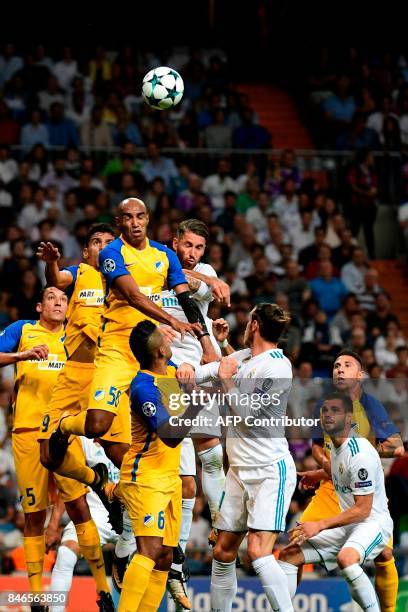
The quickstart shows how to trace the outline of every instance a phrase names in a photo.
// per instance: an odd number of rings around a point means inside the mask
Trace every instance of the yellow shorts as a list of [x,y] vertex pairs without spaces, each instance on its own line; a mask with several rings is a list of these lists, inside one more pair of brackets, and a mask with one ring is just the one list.
[[[299,520],[300,524],[307,521],[317,521],[335,516],[341,513],[341,509],[337,495],[332,481],[325,481],[319,487],[301,516]],[[393,537],[392,536],[386,547],[393,548]]]
[[116,414],[118,410],[122,396],[129,393],[130,384],[139,369],[139,365],[132,353],[129,346],[129,335],[108,333],[104,332],[102,335],[99,349],[95,359],[95,371],[90,392],[88,409],[95,409],[104,410]]
[[12,434],[12,446],[16,475],[20,498],[24,513],[30,513],[45,510],[54,500],[55,490],[55,482],[60,489],[62,501],[71,501],[85,494],[88,490],[86,486],[72,479],[54,475],[41,465],[40,458],[40,446],[38,440],[38,430],[30,430]]
[[[96,368],[93,363],[81,363],[69,360],[59,375],[53,391],[51,400],[44,414],[40,430],[39,439],[48,439],[56,428],[63,414],[76,414],[87,409],[89,401],[91,388]],[[119,401],[118,413],[109,430],[102,438],[110,442],[130,443],[130,412],[128,398],[126,394]]]
[[163,538],[163,545],[175,547],[178,543],[182,514],[182,486],[180,477],[170,477],[148,482],[144,481],[133,482],[121,481],[114,491],[125,505],[132,523],[133,530],[136,537],[141,536],[154,536]]

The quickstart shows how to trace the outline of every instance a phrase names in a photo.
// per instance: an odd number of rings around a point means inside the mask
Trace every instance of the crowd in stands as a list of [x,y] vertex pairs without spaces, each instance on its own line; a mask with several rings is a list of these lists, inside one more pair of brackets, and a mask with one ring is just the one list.
[[[139,99],[140,76],[163,60],[149,53],[135,56],[132,47],[126,47],[112,60],[102,48],[97,48],[86,62],[72,56],[72,49],[65,48],[61,57],[51,58],[40,45],[22,56],[9,44],[0,58],[0,154],[0,330],[16,320],[36,318],[35,306],[45,281],[43,264],[34,256],[40,241],[53,241],[63,254],[62,265],[79,263],[87,230],[95,222],[113,223],[117,206],[125,197],[142,197],[151,212],[149,236],[171,247],[178,223],[186,218],[197,218],[208,224],[211,236],[205,259],[231,287],[232,305],[228,310],[213,302],[208,313],[212,318],[225,317],[230,325],[232,346],[242,347],[247,315],[255,303],[272,300],[291,312],[292,320],[284,346],[297,374],[290,406],[291,415],[311,414],[320,391],[318,380],[331,376],[332,359],[345,345],[358,352],[370,377],[367,386],[388,407],[407,440],[403,410],[408,398],[408,344],[372,261],[375,257],[374,226],[377,177],[370,151],[364,146],[345,175],[342,202],[303,175],[293,151],[287,150],[259,165],[250,157],[243,169],[232,168],[229,157],[211,158],[209,173],[199,173],[191,157],[173,159],[161,152],[162,145],[228,147],[231,143],[241,147],[268,146],[270,140],[245,100],[230,89],[225,59],[197,52],[166,58],[170,66],[183,67],[186,90],[186,106],[168,113],[154,112]],[[21,514],[15,507],[15,485],[9,435],[11,417],[9,413],[13,371],[9,366],[0,371],[0,551],[13,549],[21,539]],[[190,548],[192,571],[208,571],[208,514],[203,512],[204,502],[200,495],[195,509]],[[313,466],[309,439],[292,439],[291,447],[300,469]],[[92,152],[92,147],[112,147],[121,147],[102,159]],[[293,499],[292,520],[306,503],[304,494]],[[364,230],[365,249],[356,241],[361,226]],[[393,104],[399,104],[400,94],[393,95]],[[48,150],[50,145],[62,147],[57,152]],[[138,145],[146,145],[145,153],[138,152]],[[389,384],[386,379],[398,379],[398,383]]]

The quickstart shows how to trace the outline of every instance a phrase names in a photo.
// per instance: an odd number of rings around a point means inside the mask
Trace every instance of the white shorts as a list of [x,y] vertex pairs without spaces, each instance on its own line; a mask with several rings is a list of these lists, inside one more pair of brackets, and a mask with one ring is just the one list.
[[194,446],[193,442],[191,438],[186,437],[182,440],[181,445],[181,449],[180,472],[179,471],[180,476],[196,476],[196,459]]
[[[108,543],[116,543],[119,537],[109,524],[106,510],[104,508],[101,511],[92,509],[91,515],[97,527],[101,543],[102,546]],[[63,531],[61,539],[61,543],[71,540],[78,542],[75,526],[71,520],[66,526]]]
[[[218,404],[214,402],[203,408],[199,413],[200,417],[205,417],[205,425],[193,426],[190,431],[190,435],[193,437],[214,438],[220,438],[222,434],[221,427],[218,423],[220,415],[220,410]],[[208,388],[204,385],[200,385],[200,390],[201,390],[207,393],[214,393],[213,389]]]
[[383,550],[387,545],[393,532],[392,521],[388,522],[384,521],[384,526],[375,520],[371,520],[355,525],[355,524],[331,529],[327,529],[321,532],[300,546],[305,558],[305,563],[319,563],[325,567],[329,572],[337,567],[337,555],[341,549],[348,547],[356,549],[360,556],[360,565],[362,565],[367,561],[376,558]]
[[252,478],[245,477],[245,470],[238,468],[230,468],[226,476],[225,491],[215,523],[215,527],[220,530],[236,532],[245,532],[250,528],[255,530],[280,532],[285,530],[287,513],[296,485],[296,468],[291,455],[287,455],[266,469],[262,468],[251,470]]

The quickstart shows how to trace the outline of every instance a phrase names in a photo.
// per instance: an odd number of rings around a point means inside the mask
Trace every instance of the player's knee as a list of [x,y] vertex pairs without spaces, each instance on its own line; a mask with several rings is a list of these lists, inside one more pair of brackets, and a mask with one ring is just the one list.
[[388,547],[387,547],[376,557],[375,562],[380,562],[382,563],[393,560],[393,549]]
[[44,527],[46,516],[46,510],[42,510],[37,512],[27,513],[24,516],[25,521],[24,526],[24,535],[29,537],[33,537],[41,535],[44,533]]
[[86,500],[86,496],[84,495],[80,497],[65,503],[65,505],[68,515],[75,525],[84,523],[91,520],[91,516],[88,504]]
[[216,546],[215,546],[213,555],[214,559],[223,563],[229,563],[233,562],[236,558],[236,554],[235,550],[229,550],[225,548],[217,542]]
[[301,551],[300,547],[296,544],[293,544],[280,550],[279,555],[279,560],[282,561],[289,563],[295,564],[294,561],[296,557],[300,552]]
[[196,495],[196,484],[195,480],[193,476],[183,476],[181,477],[182,481],[182,495],[183,499],[191,499],[195,497]]
[[351,548],[344,548],[338,553],[337,558],[337,563],[340,568],[343,569],[360,561],[359,555],[357,551]]
[[221,444],[217,444],[217,445],[205,451],[199,452],[199,456],[202,464],[203,471],[209,474],[216,473],[223,469],[223,450]]
[[109,429],[113,420],[114,415],[108,412],[96,410],[90,410],[87,414],[85,425],[85,431],[86,437],[91,438],[97,438],[104,435]]

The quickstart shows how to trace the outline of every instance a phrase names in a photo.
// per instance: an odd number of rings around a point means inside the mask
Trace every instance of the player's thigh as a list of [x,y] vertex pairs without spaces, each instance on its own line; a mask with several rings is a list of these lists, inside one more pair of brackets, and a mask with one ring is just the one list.
[[343,526],[338,528],[328,529],[321,532],[300,546],[304,556],[306,564],[311,563],[318,563],[323,565],[329,572],[337,568],[337,555],[347,539],[347,530]]
[[17,483],[20,495],[20,500],[24,513],[30,513],[45,510],[49,504],[49,498],[50,482],[52,475],[47,469],[43,467],[40,461],[40,446],[38,440],[38,431],[28,431],[20,433],[13,433],[12,438],[12,448],[16,474]]
[[48,439],[56,428],[63,414],[75,414],[87,408],[88,404],[90,390],[95,368],[93,363],[79,363],[68,360],[65,365],[64,369],[60,372],[49,403],[44,413],[40,430],[39,439]]
[[[59,490],[62,501],[69,502],[81,497],[89,491],[88,487],[76,480],[62,476],[54,473],[54,476],[58,490]],[[76,460],[86,466],[86,459],[80,439],[78,436],[71,436],[69,445],[70,453],[74,456]]]
[[90,390],[88,409],[92,409],[103,410],[117,415],[121,396],[128,392],[132,380],[138,370],[138,365],[135,359],[131,360],[124,359],[123,353],[115,346],[109,347],[105,345],[104,348],[99,350],[95,360],[95,368],[94,375]]
[[131,444],[131,417],[129,401],[129,397],[127,393],[121,393],[119,400],[117,412],[108,431],[103,436],[99,437],[109,443]]
[[164,512],[164,528],[163,545],[171,547],[176,547],[178,543],[182,519],[182,482],[180,480],[175,487],[169,503]]
[[247,493],[243,484],[233,470],[230,467],[226,477],[224,492],[221,499],[218,513],[216,518],[215,527],[220,530],[235,532],[242,532],[247,530],[247,520],[248,516],[246,504],[247,500]]
[[374,559],[378,556],[387,545],[390,539],[392,532],[392,525],[391,520],[387,525],[387,520],[380,524],[379,522],[370,520],[350,527],[347,539],[343,547],[350,547],[356,549],[360,555],[360,563],[362,564],[369,560]]
[[273,464],[268,470],[268,477],[256,482],[246,484],[248,496],[247,506],[248,516],[248,527],[257,531],[274,531],[279,532],[285,530],[287,514],[292,497],[296,487],[296,468],[292,458],[289,454]]
[[314,521],[318,521],[335,516],[341,512],[341,510],[337,495],[331,482],[322,484],[313,496],[311,500],[299,519],[299,522]]
[[168,506],[172,500],[176,492],[180,487],[180,513],[181,511],[181,482],[178,477],[177,479],[159,479],[155,481],[131,482],[127,482],[121,481],[115,491],[115,493],[126,506],[135,536],[154,536],[164,538],[165,532],[165,513]]
[[181,446],[180,463],[180,476],[196,476],[196,461],[194,445],[192,439],[187,437],[182,440]]

